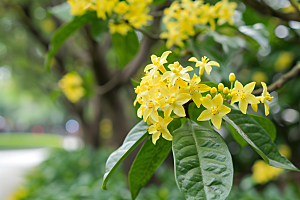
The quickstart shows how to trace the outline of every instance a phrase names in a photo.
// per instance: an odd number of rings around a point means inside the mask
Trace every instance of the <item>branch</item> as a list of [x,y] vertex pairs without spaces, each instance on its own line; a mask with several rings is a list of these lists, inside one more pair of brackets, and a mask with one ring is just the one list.
[[[299,63],[290,70],[290,71],[283,75],[276,81],[270,85],[268,87],[268,91],[269,93],[274,91],[280,88],[289,81],[297,77],[300,71],[300,63]],[[260,89],[255,90],[251,93],[255,95],[260,95],[262,92],[263,91],[261,87]]]
[[135,30],[140,32],[143,33],[143,34],[151,39],[158,40],[166,40],[161,38],[157,35],[155,35],[143,29],[135,29]]
[[298,13],[300,12],[298,6],[293,0],[289,0],[290,4],[295,8]]
[[300,12],[292,13],[286,13],[275,10],[269,6],[263,1],[249,0],[243,0],[246,4],[254,9],[260,13],[264,15],[269,15],[280,18],[287,21],[293,20],[295,21],[299,21],[300,23]]

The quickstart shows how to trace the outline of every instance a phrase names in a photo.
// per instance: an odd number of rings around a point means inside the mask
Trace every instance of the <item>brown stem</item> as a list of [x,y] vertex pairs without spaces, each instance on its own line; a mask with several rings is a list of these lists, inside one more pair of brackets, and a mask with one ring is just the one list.
[[[290,71],[283,75],[276,81],[270,85],[268,87],[268,92],[271,92],[276,90],[280,88],[289,81],[294,78],[297,77],[300,71],[300,63],[299,63],[290,70]],[[255,95],[260,95],[262,92],[263,91],[261,87],[260,89],[255,90],[251,93]]]

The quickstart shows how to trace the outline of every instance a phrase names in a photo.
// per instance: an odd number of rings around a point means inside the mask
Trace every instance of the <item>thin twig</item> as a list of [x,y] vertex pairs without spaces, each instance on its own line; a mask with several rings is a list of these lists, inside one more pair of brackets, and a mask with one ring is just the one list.
[[[300,63],[299,63],[290,70],[290,71],[283,75],[276,81],[270,85],[268,87],[268,92],[272,92],[280,88],[289,81],[297,77],[300,71]],[[262,88],[255,90],[251,93],[255,95],[260,95],[262,92]]]
[[294,1],[290,0],[289,0],[290,4],[295,8],[298,13],[300,12],[298,6]]
[[300,12],[291,13],[287,13],[281,12],[277,10],[275,10],[269,6],[263,1],[251,0],[243,0],[246,4],[254,9],[260,13],[264,15],[268,15],[280,18],[281,19],[288,21],[292,20],[296,21],[300,21]]
[[157,35],[155,35],[143,29],[135,29],[135,30],[140,32],[143,33],[143,34],[151,39],[158,40],[165,40],[161,38]]

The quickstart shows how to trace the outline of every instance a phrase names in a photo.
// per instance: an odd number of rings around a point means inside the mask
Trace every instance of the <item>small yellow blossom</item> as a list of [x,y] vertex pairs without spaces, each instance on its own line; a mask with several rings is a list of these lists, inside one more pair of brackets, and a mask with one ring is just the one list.
[[126,13],[129,9],[129,5],[124,1],[122,1],[118,3],[114,9],[114,12],[118,13],[116,14],[122,15]]
[[214,87],[210,89],[210,93],[213,94],[213,95],[217,93],[217,89]]
[[132,27],[125,22],[124,21],[122,22],[116,23],[115,24],[113,20],[109,20],[108,26],[109,28],[110,33],[113,34],[118,33],[124,36],[127,35],[128,32],[132,30]]
[[66,2],[68,2],[71,8],[70,13],[72,15],[83,15],[88,9],[92,4],[91,0],[69,0]]
[[247,84],[244,88],[243,85],[238,81],[236,81],[235,84],[235,95],[232,96],[231,105],[234,103],[239,101],[239,107],[242,113],[246,114],[246,112],[248,104],[258,104],[259,102],[257,98],[253,95],[251,94],[254,89],[255,85],[255,82],[254,82]]
[[223,0],[221,1],[220,1],[215,5],[217,10],[218,19],[217,24],[220,25],[221,25],[227,22],[231,25],[233,25],[232,15],[233,15],[235,10],[237,6],[237,3],[233,2],[228,2],[228,0]]
[[218,86],[218,91],[221,92],[222,92],[224,88],[224,84],[223,83],[219,83]]
[[176,62],[173,64],[171,64],[167,67],[172,71],[167,71],[163,74],[162,79],[163,80],[170,78],[170,82],[173,86],[174,85],[176,80],[180,78],[181,79],[186,81],[190,81],[190,77],[188,73],[186,72],[194,70],[193,69],[193,68],[189,66],[185,68],[182,67],[179,63],[180,62]]
[[164,139],[171,141],[173,138],[169,131],[167,127],[169,123],[174,119],[170,118],[167,118],[163,119],[162,117],[159,117],[159,121],[158,122],[154,122],[154,124],[150,126],[148,130],[149,134],[152,134],[152,141],[154,145],[155,145],[161,134]]
[[142,96],[142,104],[138,110],[137,112],[138,116],[139,117],[143,116],[143,120],[146,122],[149,116],[151,119],[157,122],[159,121],[158,114],[157,109],[158,111],[159,106],[160,106],[157,100],[156,99],[154,89],[154,87],[147,92],[147,94]]
[[202,104],[207,110],[204,110],[197,119],[199,121],[204,121],[211,120],[212,124],[218,129],[220,129],[221,124],[222,120],[222,117],[231,111],[232,110],[224,105],[223,104],[223,99],[221,95],[222,94],[217,94],[212,100],[208,98],[205,97],[201,98]]
[[196,67],[204,68],[208,75],[211,73],[212,67],[213,66],[215,66],[220,67],[219,63],[218,63],[215,61],[209,61],[209,59],[205,56],[203,57],[202,57],[201,61],[197,60],[197,58],[193,57],[189,59],[189,61],[196,62],[195,68]]
[[201,104],[201,100],[200,100],[202,97],[201,93],[203,93],[208,91],[212,88],[204,84],[199,84],[200,82],[200,77],[194,74],[193,78],[190,80],[189,85],[189,86],[185,88],[183,88],[183,92],[189,93],[190,94],[192,99],[198,108],[199,108]]
[[161,86],[160,88],[160,92],[163,97],[159,102],[162,106],[162,110],[164,111],[164,116],[165,118],[169,117],[172,111],[174,111],[174,113],[180,117],[182,117],[186,116],[185,110],[184,109],[183,104],[187,103],[191,98],[191,97],[189,94],[185,93],[179,93],[179,87],[180,86],[177,85],[173,86],[169,89],[165,87]]
[[229,88],[227,87],[226,86],[223,90],[223,92],[225,95],[229,94]]
[[118,0],[96,0],[96,4],[95,4],[97,15],[97,17],[102,19],[105,20],[107,19],[107,15],[110,16],[112,14],[113,10],[118,2]]
[[68,99],[73,103],[75,103],[77,102],[84,96],[85,92],[84,88],[82,86],[82,82],[83,82],[81,78],[77,73],[73,72],[72,72],[63,76],[63,77],[58,83],[59,87],[60,87],[67,98]]
[[234,73],[230,73],[229,77],[229,81],[232,82],[234,82],[236,78],[235,74]]
[[170,51],[167,51],[163,53],[161,57],[157,57],[156,55],[152,55],[151,58],[152,64],[147,65],[144,70],[145,72],[149,70],[150,70],[148,78],[152,78],[154,74],[157,70],[159,70],[163,73],[167,72],[166,71],[165,66],[164,68],[163,64],[167,63],[167,60],[166,60],[169,54],[173,52]]
[[265,83],[263,82],[262,81],[263,90],[262,95],[259,97],[256,98],[259,100],[263,103],[264,103],[265,113],[266,117],[269,113],[269,106],[267,101],[271,101],[273,98],[273,96],[272,98],[267,90],[267,87]]

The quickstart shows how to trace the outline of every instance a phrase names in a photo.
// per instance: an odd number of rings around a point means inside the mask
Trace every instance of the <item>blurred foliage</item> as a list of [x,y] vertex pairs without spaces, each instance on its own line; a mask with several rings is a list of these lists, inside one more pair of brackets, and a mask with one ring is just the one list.
[[[63,200],[86,199],[109,200],[127,200],[131,199],[129,190],[126,183],[126,176],[120,167],[116,170],[108,184],[109,191],[101,190],[102,181],[103,175],[105,171],[104,164],[110,152],[105,149],[99,149],[97,152],[90,149],[86,149],[79,151],[74,151],[70,152],[62,150],[54,150],[47,160],[37,167],[31,170],[26,179],[26,183],[18,188],[7,200],[44,200],[48,199]],[[283,189],[272,183],[263,188],[257,187],[249,176],[245,176],[239,185],[234,186],[227,200],[294,200],[300,198],[300,194],[297,186],[291,179]],[[154,182],[142,189],[137,199],[140,200],[183,200],[174,180],[173,171],[171,167],[165,163],[158,170],[155,175]]]

